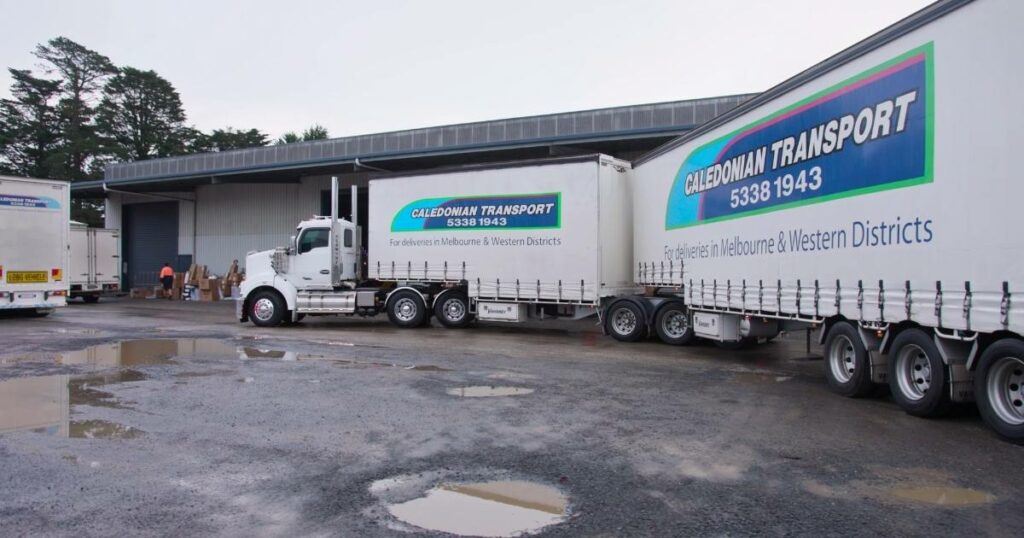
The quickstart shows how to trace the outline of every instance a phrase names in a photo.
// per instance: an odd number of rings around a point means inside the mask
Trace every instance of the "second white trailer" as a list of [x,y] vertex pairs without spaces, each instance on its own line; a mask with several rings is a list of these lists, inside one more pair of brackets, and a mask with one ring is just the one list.
[[369,277],[382,281],[462,282],[478,318],[502,321],[520,321],[528,315],[543,315],[544,309],[530,311],[527,305],[570,305],[581,313],[593,313],[604,298],[634,291],[630,260],[632,249],[632,208],[627,179],[628,163],[605,156],[596,155],[498,166],[474,167],[446,172],[392,177],[370,181]]

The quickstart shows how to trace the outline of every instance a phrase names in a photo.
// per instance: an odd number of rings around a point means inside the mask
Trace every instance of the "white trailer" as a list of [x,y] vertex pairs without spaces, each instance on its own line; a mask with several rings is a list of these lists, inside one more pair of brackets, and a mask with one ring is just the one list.
[[70,232],[70,253],[69,262],[70,298],[80,297],[87,303],[95,303],[104,295],[116,294],[120,288],[120,235],[118,230],[101,228],[92,228],[72,220]]
[[70,205],[69,183],[61,181],[0,176],[0,310],[15,310],[45,316],[56,308],[66,305],[68,286],[68,248]]
[[829,384],[848,397],[867,395],[876,383],[888,383],[895,400],[911,415],[934,416],[952,403],[976,399],[985,421],[1006,438],[1024,440],[1024,307],[1018,296],[1024,288],[1024,215],[1018,207],[1024,188],[1010,163],[1024,114],[1014,90],[1024,83],[1018,64],[1024,41],[1018,22],[1024,19],[1024,3],[1007,0],[937,3],[800,74],[634,163],[635,281],[659,292],[658,306],[643,298],[624,298],[608,307],[607,330],[622,341],[641,337],[646,325],[628,322],[641,317],[668,343],[685,343],[697,337],[728,343],[769,336],[791,327],[821,327]]
[[530,318],[581,317],[597,314],[607,299],[636,291],[631,272],[632,231],[631,202],[627,181],[629,164],[600,154],[496,165],[467,167],[410,175],[393,174],[370,182],[369,261],[364,275],[358,229],[349,221],[338,219],[336,203],[331,218],[321,217],[300,223],[292,246],[249,254],[238,307],[238,319],[265,326],[297,320],[306,315],[374,315],[385,311],[394,325],[410,328],[428,323],[433,313],[445,327],[463,327],[474,319],[515,322]]

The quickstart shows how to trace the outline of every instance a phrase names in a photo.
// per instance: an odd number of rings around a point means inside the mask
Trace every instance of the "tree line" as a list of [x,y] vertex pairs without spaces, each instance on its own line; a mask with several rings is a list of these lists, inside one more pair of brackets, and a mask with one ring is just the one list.
[[[271,143],[269,136],[257,129],[237,129],[230,127],[204,132],[189,125],[180,96],[172,83],[154,71],[116,65],[106,56],[64,37],[57,37],[35,47],[32,54],[41,62],[36,69],[7,68],[11,77],[10,98],[0,100],[0,174],[76,181],[102,178],[104,166],[110,163],[264,146]],[[101,224],[102,210],[94,201],[74,200],[71,217],[95,225]],[[314,125],[299,134],[290,131],[272,143],[283,144],[328,138],[328,131],[320,125]]]

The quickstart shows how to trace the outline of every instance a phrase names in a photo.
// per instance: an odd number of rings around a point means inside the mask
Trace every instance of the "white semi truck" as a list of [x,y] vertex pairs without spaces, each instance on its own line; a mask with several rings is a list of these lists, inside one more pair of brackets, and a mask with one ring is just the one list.
[[698,338],[734,343],[791,328],[820,327],[828,382],[836,392],[849,396],[869,395],[876,384],[889,384],[894,400],[913,416],[939,415],[953,402],[976,401],[984,420],[1002,436],[1024,441],[1024,238],[1024,215],[1017,204],[1024,191],[1012,163],[1024,115],[1014,90],[1024,84],[1024,71],[1015,67],[1024,49],[1024,3],[1008,0],[937,3],[785,82],[633,163],[633,183],[636,281],[663,297],[660,306],[643,297],[622,298],[610,305],[606,315],[608,333],[621,340],[639,339],[650,326],[666,341],[679,344]]
[[120,288],[120,280],[119,231],[114,229],[92,228],[72,220],[70,232],[70,251],[69,266],[70,298],[81,297],[85,303],[96,303],[102,296],[116,294]]
[[68,271],[68,251],[70,190],[68,182],[53,180],[0,176],[0,310],[17,311],[43,316],[66,304],[68,285],[66,278]]
[[580,317],[597,314],[607,299],[638,291],[632,280],[631,198],[627,182],[629,164],[606,156],[594,155],[472,167],[412,175],[393,175],[369,182],[369,260],[364,272],[356,217],[346,220],[338,218],[337,180],[333,180],[332,217],[317,217],[300,223],[290,246],[248,254],[238,309],[239,318],[265,327],[295,321],[306,315],[375,315],[385,311],[393,324],[410,328],[428,323],[432,314],[446,327],[463,327],[473,319],[515,322],[529,318]]

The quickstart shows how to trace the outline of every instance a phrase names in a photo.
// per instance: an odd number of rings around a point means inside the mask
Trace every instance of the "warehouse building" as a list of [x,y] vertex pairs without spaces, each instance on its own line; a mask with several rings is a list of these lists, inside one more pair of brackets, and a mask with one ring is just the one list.
[[[583,111],[415,129],[326,140],[108,165],[103,180],[73,183],[72,196],[104,200],[106,211],[106,227],[121,229],[124,287],[153,286],[160,266],[167,260],[181,270],[193,262],[207,265],[212,273],[222,273],[235,258],[244,264],[246,252],[286,245],[298,221],[317,214],[330,214],[330,176],[337,175],[345,187],[357,186],[360,223],[366,231],[368,182],[371,177],[384,177],[391,172],[600,152],[628,160],[650,150],[738,105],[753,95],[738,95]],[[351,207],[351,188],[345,188],[339,206],[346,215]]]

